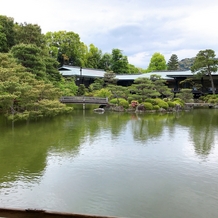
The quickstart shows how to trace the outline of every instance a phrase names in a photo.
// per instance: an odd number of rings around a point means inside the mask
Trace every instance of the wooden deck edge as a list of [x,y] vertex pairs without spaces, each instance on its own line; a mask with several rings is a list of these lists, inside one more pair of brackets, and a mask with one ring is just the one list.
[[6,208],[0,208],[0,217],[9,218],[50,218],[62,218],[66,217],[71,218],[117,218],[119,217],[106,216],[94,215],[86,214],[68,213],[62,212],[50,211],[34,209],[24,209]]

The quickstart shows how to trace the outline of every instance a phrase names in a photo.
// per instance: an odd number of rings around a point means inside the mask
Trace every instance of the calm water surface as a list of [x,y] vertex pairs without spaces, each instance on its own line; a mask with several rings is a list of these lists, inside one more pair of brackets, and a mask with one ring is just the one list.
[[91,111],[76,111],[71,115],[58,117],[53,120],[40,121],[13,125],[5,121],[3,117],[0,117],[0,207],[31,208],[68,212],[105,215],[135,218],[211,218],[218,217],[218,140],[218,110],[197,110],[174,114],[168,114],[142,115],[115,113],[96,114]]

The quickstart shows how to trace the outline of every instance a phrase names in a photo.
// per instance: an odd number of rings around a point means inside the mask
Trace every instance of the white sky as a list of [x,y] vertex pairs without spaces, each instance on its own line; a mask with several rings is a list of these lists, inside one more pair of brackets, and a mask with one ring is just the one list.
[[104,53],[107,52],[111,53],[113,48],[117,48],[122,50],[124,55],[128,56],[129,63],[133,64],[137,67],[147,68],[151,57],[155,52],[159,52],[165,56],[167,62],[171,55],[176,53],[179,59],[195,57],[199,50],[208,49],[213,49],[217,54],[218,50],[218,0],[185,0],[181,1],[175,0],[80,0],[0,0],[0,14],[13,17],[15,22],[21,23],[28,22],[26,23],[38,24],[41,28],[43,33],[63,30],[75,32],[80,36],[82,42],[88,45],[92,43]]

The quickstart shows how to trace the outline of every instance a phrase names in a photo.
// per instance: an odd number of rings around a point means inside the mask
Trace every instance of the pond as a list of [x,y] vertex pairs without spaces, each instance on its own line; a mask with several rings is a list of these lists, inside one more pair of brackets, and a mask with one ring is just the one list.
[[134,218],[210,218],[218,217],[218,144],[218,109],[197,109],[192,111],[167,114],[132,114],[107,112],[103,114],[97,114],[92,111],[75,111],[70,115],[57,117],[53,119],[19,124],[6,122],[4,118],[0,116],[0,207],[20,208],[25,209],[30,208],[54,211],[104,215]]

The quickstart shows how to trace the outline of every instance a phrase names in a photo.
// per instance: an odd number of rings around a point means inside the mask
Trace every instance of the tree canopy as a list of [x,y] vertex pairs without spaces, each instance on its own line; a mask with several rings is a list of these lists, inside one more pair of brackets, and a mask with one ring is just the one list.
[[14,36],[15,44],[33,44],[37,46],[38,47],[44,47],[45,44],[44,39],[44,35],[42,34],[40,26],[39,26],[36,24],[29,24],[25,22],[24,23],[18,24],[16,23],[14,26],[15,35]]
[[150,61],[147,71],[147,72],[158,71],[162,70],[166,70],[167,68],[165,57],[161,54],[157,52],[153,54]]
[[172,54],[167,64],[167,69],[170,70],[178,70],[179,66],[179,63],[178,58],[176,54]]
[[1,109],[9,119],[16,120],[38,119],[39,118],[49,116],[54,116],[63,112],[69,111],[72,109],[66,107],[66,105],[60,103],[58,99],[62,96],[62,91],[50,83],[46,83],[42,80],[37,80],[34,74],[27,72],[26,68],[17,63],[17,60],[13,58],[10,54],[0,54],[0,107]]
[[212,90],[213,94],[215,94],[215,90],[213,78],[211,74],[217,72],[218,66],[218,60],[215,53],[212,49],[205,49],[207,50],[203,50],[199,51],[195,58],[195,60],[193,66],[191,67],[191,71],[203,77],[203,76],[208,75],[210,79],[211,83]]
[[71,31],[70,32],[64,31],[59,31],[57,32],[49,32],[45,34],[46,46],[48,47],[49,51],[49,52],[52,56],[53,57],[57,58],[61,65],[66,64],[70,64],[74,66],[79,66],[84,67],[85,65],[85,54],[87,50],[87,48],[84,43],[80,41],[80,39],[79,35]]
[[8,52],[15,43],[14,40],[14,19],[10,17],[0,15],[0,52]]
[[124,56],[121,51],[120,49],[113,49],[112,52],[112,59],[111,70],[117,74],[128,74],[129,72],[128,61],[127,56]]

